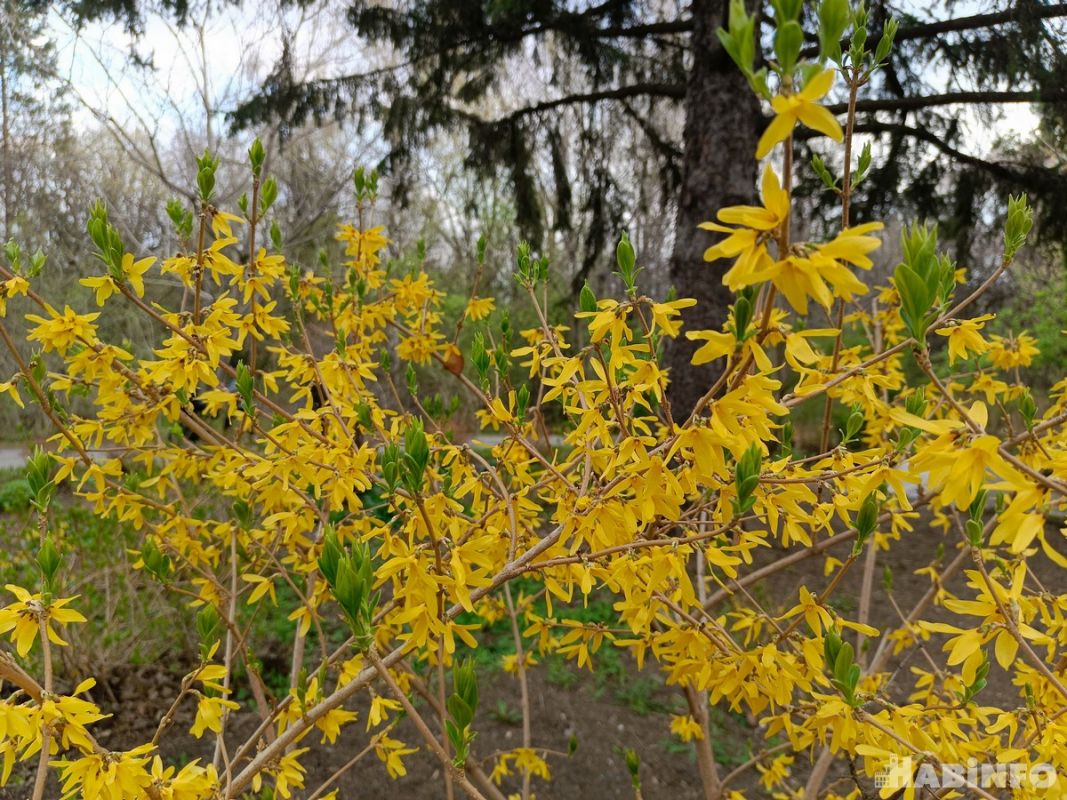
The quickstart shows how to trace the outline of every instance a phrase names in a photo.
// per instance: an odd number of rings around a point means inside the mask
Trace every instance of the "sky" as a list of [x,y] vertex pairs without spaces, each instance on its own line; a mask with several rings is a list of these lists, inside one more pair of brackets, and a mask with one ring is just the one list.
[[[374,57],[362,51],[343,18],[343,4],[324,4],[317,10],[289,10],[279,17],[263,14],[264,3],[219,4],[199,35],[196,29],[179,30],[164,18],[149,17],[142,37],[135,43],[119,24],[93,24],[78,34],[53,10],[50,24],[59,48],[59,67],[80,100],[75,112],[77,121],[89,126],[94,120],[94,110],[103,109],[122,124],[142,127],[164,135],[179,130],[181,121],[202,119],[206,103],[213,110],[215,131],[221,135],[224,113],[266,78],[281,52],[281,29],[292,33],[298,63],[306,65],[306,77],[352,72],[365,67]],[[1019,104],[1007,108],[1003,119],[988,127],[967,108],[959,110],[965,123],[967,148],[978,155],[986,153],[997,136],[1013,134],[1024,138],[1036,128],[1038,119],[1031,105]],[[147,72],[130,65],[127,57],[132,48],[150,59],[156,70]],[[965,15],[979,11],[978,3],[968,0],[955,5],[955,14]],[[921,14],[921,5],[915,4],[915,13]]]
[[[176,128],[175,119],[203,117],[206,104],[220,114],[233,108],[235,99],[246,96],[265,79],[281,54],[282,29],[292,33],[297,63],[305,65],[306,78],[357,67],[361,59],[353,47],[339,46],[346,26],[337,7],[314,10],[292,10],[280,15],[264,15],[265,4],[248,3],[240,4],[217,4],[210,17],[183,29],[158,16],[147,17],[142,36],[135,39],[116,23],[94,23],[77,32],[53,8],[49,22],[57,43],[59,70],[81,100],[75,118],[88,124],[95,118],[91,109],[104,109],[116,119],[134,121],[141,117],[159,125],[162,132]],[[132,51],[149,60],[155,69],[146,70],[130,64],[128,56]]]

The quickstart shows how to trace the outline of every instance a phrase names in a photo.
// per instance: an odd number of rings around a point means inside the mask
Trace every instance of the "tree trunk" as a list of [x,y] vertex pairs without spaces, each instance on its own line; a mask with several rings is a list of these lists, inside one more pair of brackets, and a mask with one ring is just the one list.
[[2,200],[4,208],[3,219],[3,243],[13,235],[12,228],[13,213],[12,202],[12,159],[10,149],[9,86],[8,63],[9,56],[8,37],[12,21],[8,17],[9,10],[6,3],[1,10],[3,17],[0,21],[0,148],[0,156],[3,162],[3,185]]
[[[725,321],[732,296],[720,280],[728,265],[721,262],[706,264],[701,255],[717,238],[697,228],[698,223],[712,219],[720,207],[752,202],[755,195],[757,164],[754,154],[760,131],[760,113],[758,103],[742,74],[722,48],[715,31],[726,23],[727,0],[693,0],[692,62],[687,84],[682,186],[677,213],[674,248],[670,263],[670,278],[679,296],[697,299],[698,305],[682,312],[686,330],[719,329]],[[670,396],[675,419],[684,419],[717,376],[715,365],[692,367],[689,361],[698,344],[681,338],[672,342],[668,357],[671,381]]]

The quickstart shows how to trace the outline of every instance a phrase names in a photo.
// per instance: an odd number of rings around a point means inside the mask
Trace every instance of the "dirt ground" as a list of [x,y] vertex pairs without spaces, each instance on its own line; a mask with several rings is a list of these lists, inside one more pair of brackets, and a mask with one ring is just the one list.
[[[671,739],[669,709],[680,709],[679,695],[652,669],[645,669],[641,703],[636,703],[589,675],[572,669],[567,681],[556,680],[542,665],[530,672],[534,747],[548,748],[552,782],[533,781],[537,797],[570,800],[629,798],[634,796],[622,752],[631,747],[640,755],[643,798],[683,800],[702,797],[692,748]],[[92,727],[104,747],[120,749],[150,741],[157,721],[171,702],[183,670],[181,665],[158,664],[117,671],[94,690],[94,699],[113,717]],[[888,564],[893,574],[893,596],[905,615],[931,585],[929,576],[914,573],[935,559],[939,543],[944,543],[943,564],[953,559],[958,534],[945,535],[919,523],[886,553],[880,551],[870,623],[883,630],[899,625],[898,614],[884,596],[881,567]],[[419,800],[442,797],[439,763],[421,746],[419,752],[405,759],[408,775],[394,782],[372,752],[336,782],[340,798],[398,798]],[[521,745],[517,680],[497,669],[485,669],[479,675],[480,701],[474,752],[489,773],[495,753]],[[302,760],[308,770],[307,789],[293,797],[304,798],[367,743],[364,699],[355,706],[361,719],[347,727],[335,747],[315,748]],[[725,771],[761,748],[759,731],[741,715],[724,713],[716,718],[714,749],[726,759]],[[805,584],[813,590],[824,587],[823,558],[816,556],[780,574],[762,590],[770,607],[787,608],[795,602],[797,586]],[[164,737],[164,755],[170,763],[183,764],[194,758],[210,758],[211,737],[198,741],[188,734],[195,706],[189,701],[180,709],[171,733]],[[856,619],[862,569],[861,558],[842,582],[833,604],[847,619]],[[994,661],[982,704],[1017,705],[1019,696]],[[0,789],[0,800],[25,800],[32,769],[18,767],[6,789]],[[923,657],[914,651],[889,665],[899,669],[890,693],[902,696],[909,686],[908,666]],[[1063,571],[1036,555],[1031,567],[1048,588],[1062,587]],[[235,746],[255,727],[257,719],[243,715],[230,725]],[[756,784],[757,774],[753,771],[734,787],[750,797],[769,796]],[[414,727],[405,719],[394,735],[413,747],[421,744]],[[798,754],[791,785],[802,788],[806,777],[806,758]],[[926,647],[934,659],[940,659],[944,637],[935,637]],[[955,593],[967,593],[962,572],[946,588]],[[948,619],[944,611],[931,606],[924,619]],[[501,785],[505,795],[519,788],[513,776]],[[574,757],[566,755],[572,735],[578,742]],[[47,797],[60,798],[58,784],[51,785]],[[763,562],[782,554],[768,550],[760,555]],[[843,561],[848,549],[834,554]],[[830,781],[846,776],[831,772]],[[1062,539],[1056,528],[1049,535]]]
[[[695,763],[690,753],[669,748],[669,716],[663,713],[641,714],[611,699],[598,699],[588,676],[570,687],[552,685],[537,671],[530,675],[534,744],[560,754],[549,756],[552,782],[533,781],[538,797],[579,798],[625,798],[633,795],[622,751],[632,747],[641,755],[641,774],[645,797],[696,798],[700,796]],[[96,698],[113,717],[92,727],[101,744],[110,749],[132,747],[151,739],[158,719],[165,711],[180,675],[162,666],[141,668],[114,680],[110,686],[120,701],[117,707],[98,690]],[[409,800],[443,797],[439,763],[421,746],[419,752],[404,759],[409,774],[394,781],[374,754],[369,754],[334,785],[342,799],[392,797]],[[474,748],[487,773],[492,770],[493,753],[522,745],[521,723],[516,719],[502,720],[492,713],[499,701],[517,709],[517,681],[499,670],[480,677],[480,715],[474,726],[477,732]],[[316,786],[366,745],[365,720],[366,702],[359,702],[360,719],[346,728],[334,747],[314,748],[301,760],[308,771],[307,791],[294,794],[298,798],[309,796]],[[187,732],[193,720],[194,705],[190,701],[178,714],[171,732],[164,737],[163,755],[169,763],[182,764],[194,758],[211,759],[214,739],[210,734],[198,741]],[[33,770],[27,765],[17,769],[8,786],[0,791],[1,800],[27,800]],[[232,741],[237,744],[255,729],[258,720],[243,714],[233,725]],[[413,747],[420,744],[419,735],[407,719],[391,734]],[[566,757],[571,736],[577,737],[578,747],[573,758]],[[53,782],[45,796],[60,798],[59,785]],[[501,787],[505,794],[519,786],[507,778]],[[663,700],[670,701],[673,693],[662,688]],[[318,743],[317,732],[312,732],[309,742]]]

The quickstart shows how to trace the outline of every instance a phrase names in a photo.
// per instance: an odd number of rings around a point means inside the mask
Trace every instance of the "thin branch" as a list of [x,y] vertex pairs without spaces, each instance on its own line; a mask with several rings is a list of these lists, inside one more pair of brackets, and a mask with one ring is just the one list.
[[[975,90],[896,98],[876,98],[857,101],[856,112],[893,111],[907,111],[958,104],[1054,103],[1067,101],[1067,91],[1061,90],[1048,91],[1034,90],[1006,91],[979,91]],[[834,114],[846,113],[848,107],[847,103],[837,103],[826,107]]]
[[1036,7],[1027,3],[1017,3],[1004,12],[988,13],[912,25],[900,29],[895,38],[897,42],[908,40],[929,38],[943,34],[993,27],[1010,22],[1026,21],[1067,16],[1067,4],[1055,4],[1042,7]]

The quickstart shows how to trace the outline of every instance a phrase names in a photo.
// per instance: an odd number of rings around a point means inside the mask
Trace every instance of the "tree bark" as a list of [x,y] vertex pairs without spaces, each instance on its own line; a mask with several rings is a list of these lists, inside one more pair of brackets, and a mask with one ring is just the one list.
[[[670,262],[670,277],[679,297],[694,297],[699,303],[682,314],[686,330],[719,329],[725,321],[732,295],[721,282],[727,265],[717,262],[707,265],[701,255],[715,240],[714,236],[697,228],[698,223],[712,219],[720,207],[752,202],[755,196],[757,165],[754,154],[760,131],[759,104],[740,71],[719,44],[715,30],[726,24],[727,0],[692,0],[692,58],[685,99],[686,119],[683,136],[683,182],[678,204],[674,247]],[[692,367],[689,361],[698,344],[681,338],[671,342],[668,358],[671,379],[670,397],[675,419],[684,419],[717,376],[714,366]]]
[[3,183],[2,200],[4,208],[3,218],[4,228],[2,241],[6,242],[12,235],[13,210],[12,205],[12,159],[10,149],[9,86],[8,63],[9,57],[8,35],[13,22],[9,17],[9,9],[6,2],[2,8],[2,19],[0,19],[0,149],[0,156],[3,162]]

